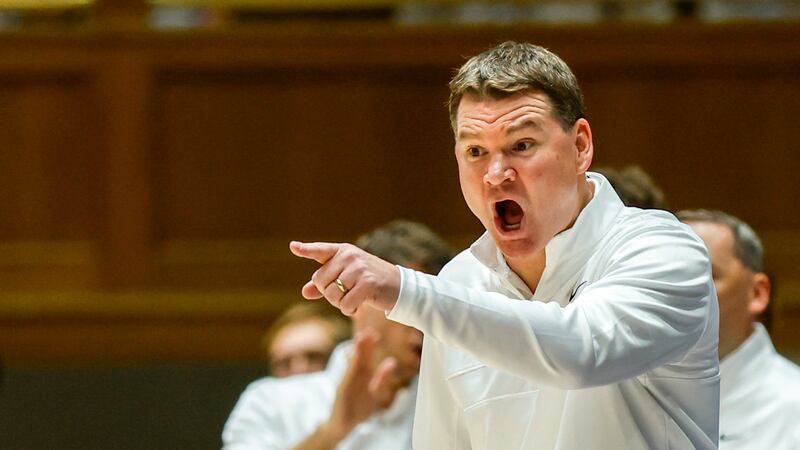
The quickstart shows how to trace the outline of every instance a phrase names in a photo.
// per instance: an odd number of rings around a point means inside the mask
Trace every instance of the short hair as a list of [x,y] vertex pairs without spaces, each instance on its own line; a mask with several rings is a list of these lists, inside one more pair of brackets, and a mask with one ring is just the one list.
[[507,41],[468,60],[457,72],[449,84],[450,92],[448,107],[453,131],[457,132],[457,113],[461,99],[466,94],[472,95],[480,99],[486,97],[503,98],[529,90],[537,90],[547,95],[553,109],[553,113],[561,124],[564,130],[568,130],[579,119],[585,117],[583,98],[576,78],[566,63],[556,55],[545,48],[531,44]]
[[368,252],[393,264],[418,266],[425,272],[436,275],[454,255],[454,250],[447,242],[428,227],[420,223],[406,220],[395,220],[359,237],[355,245]]
[[763,246],[758,236],[752,228],[746,223],[740,219],[727,213],[716,210],[697,209],[679,211],[676,215],[682,222],[703,222],[720,224],[728,227],[731,231],[733,235],[734,254],[745,266],[754,272],[758,273],[764,271],[763,260]]
[[303,301],[305,302],[295,304],[286,310],[275,320],[271,324],[262,338],[262,345],[268,354],[271,353],[271,346],[276,336],[284,329],[290,326],[311,321],[318,320],[323,322],[330,327],[333,346],[352,337],[352,326],[349,320],[343,317],[338,310],[331,306],[328,302],[322,301]]
[[667,204],[663,192],[646,172],[638,166],[629,166],[619,170],[612,168],[597,168],[593,170],[605,176],[620,198],[625,205],[637,207],[644,209],[656,209],[667,210]]

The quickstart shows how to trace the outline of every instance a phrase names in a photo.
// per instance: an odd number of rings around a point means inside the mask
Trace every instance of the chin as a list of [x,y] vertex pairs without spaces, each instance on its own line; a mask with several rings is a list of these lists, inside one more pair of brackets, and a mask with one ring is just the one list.
[[512,239],[514,240],[504,239],[500,236],[494,235],[494,239],[498,247],[506,258],[516,259],[530,257],[536,255],[539,251],[538,247],[529,239]]

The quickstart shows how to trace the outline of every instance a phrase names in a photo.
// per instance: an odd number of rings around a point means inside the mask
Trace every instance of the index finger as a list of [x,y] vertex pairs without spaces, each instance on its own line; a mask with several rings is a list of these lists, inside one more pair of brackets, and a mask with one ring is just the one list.
[[295,255],[303,258],[312,259],[321,264],[325,264],[328,260],[336,254],[342,244],[318,242],[312,243],[304,243],[297,241],[292,241],[290,244],[290,251]]

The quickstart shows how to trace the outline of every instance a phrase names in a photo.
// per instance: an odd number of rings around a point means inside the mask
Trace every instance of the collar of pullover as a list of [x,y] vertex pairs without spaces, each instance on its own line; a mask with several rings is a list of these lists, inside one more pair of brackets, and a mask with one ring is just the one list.
[[[605,177],[597,173],[587,172],[586,176],[594,186],[594,194],[590,201],[579,214],[573,226],[554,236],[545,247],[546,261],[545,273],[553,271],[556,267],[569,273],[583,265],[602,238],[611,228],[624,208],[620,199]],[[498,275],[509,280],[523,295],[530,297],[532,293],[522,280],[508,265],[502,253],[489,233],[485,232],[470,248],[476,259]]]

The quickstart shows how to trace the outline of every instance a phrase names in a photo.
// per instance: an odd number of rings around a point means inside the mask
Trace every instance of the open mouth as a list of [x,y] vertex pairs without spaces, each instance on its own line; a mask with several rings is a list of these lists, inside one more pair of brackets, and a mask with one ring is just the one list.
[[522,220],[524,216],[524,212],[519,204],[512,200],[505,200],[495,203],[495,208],[497,216],[499,220],[499,224],[504,231],[513,231],[521,228]]

